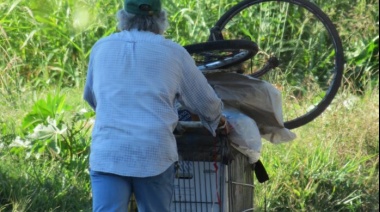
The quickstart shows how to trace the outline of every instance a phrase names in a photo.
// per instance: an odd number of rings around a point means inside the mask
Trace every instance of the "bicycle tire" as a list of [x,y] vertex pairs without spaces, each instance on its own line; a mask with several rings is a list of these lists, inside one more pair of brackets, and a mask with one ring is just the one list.
[[257,44],[249,40],[219,40],[217,41],[213,41],[193,44],[184,46],[184,47],[193,58],[194,59],[199,70],[204,71],[210,70],[227,68],[233,66],[249,59],[258,53],[258,48]]
[[[344,66],[344,54],[341,40],[337,30],[327,14],[322,11],[316,4],[305,0],[244,0],[231,8],[222,15],[211,30],[210,40],[235,39],[247,36],[258,43],[260,51],[250,66],[250,76],[261,77],[275,85],[289,95],[283,97],[283,104],[284,124],[286,128],[291,129],[297,128],[311,122],[325,111],[336,95],[341,84]],[[268,51],[264,57],[273,56],[272,50],[279,54],[280,67],[264,76],[255,75],[254,65],[259,62],[256,58],[260,58],[258,55]],[[306,98],[307,93],[318,93],[318,95]],[[291,82],[292,77],[299,80],[296,82]],[[294,23],[300,23],[298,30]],[[305,67],[303,71],[296,67]],[[304,29],[310,30],[305,34]],[[244,20],[243,17],[252,17]],[[239,19],[238,23],[233,21]],[[311,49],[300,49],[308,47]],[[292,46],[292,41],[296,46]],[[294,75],[289,78],[289,74]],[[294,108],[299,108],[297,112]],[[291,58],[288,57],[291,52]]]

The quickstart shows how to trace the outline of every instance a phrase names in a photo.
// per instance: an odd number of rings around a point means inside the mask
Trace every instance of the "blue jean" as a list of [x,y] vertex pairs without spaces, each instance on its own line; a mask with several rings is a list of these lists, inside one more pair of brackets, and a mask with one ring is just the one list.
[[92,189],[93,207],[93,212],[124,212],[128,211],[128,206],[132,193],[134,194],[139,212],[154,212],[158,211],[163,212],[170,212],[170,206],[172,199],[175,170],[175,165],[173,164],[164,172],[156,176],[140,178],[138,177],[129,177],[106,173],[93,171],[91,169],[90,173]]

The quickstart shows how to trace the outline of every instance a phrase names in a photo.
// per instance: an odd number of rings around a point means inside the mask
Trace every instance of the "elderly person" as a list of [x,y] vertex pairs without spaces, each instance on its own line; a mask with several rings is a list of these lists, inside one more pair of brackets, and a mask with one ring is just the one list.
[[176,142],[173,132],[178,122],[178,114],[175,104],[176,100],[198,115],[204,126],[215,136],[215,130],[226,121],[221,112],[223,105],[202,74],[197,68],[193,59],[183,47],[163,37],[163,33],[168,25],[166,14],[161,8],[161,0],[125,0],[124,9],[117,12],[119,32],[99,40],[93,47],[90,58],[84,93],[84,98],[96,113],[96,119],[92,134],[92,138],[90,158],[90,173],[91,179],[94,211],[126,211],[132,192],[136,198],[138,210],[142,212],[147,211],[157,211],[161,212],[170,211],[170,206],[173,190],[175,168],[174,164],[178,159]]

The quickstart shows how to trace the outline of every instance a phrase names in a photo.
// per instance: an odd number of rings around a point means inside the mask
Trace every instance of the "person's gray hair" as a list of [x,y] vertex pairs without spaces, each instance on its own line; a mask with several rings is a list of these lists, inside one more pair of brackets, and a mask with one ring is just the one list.
[[141,31],[147,31],[152,32],[158,34],[163,34],[169,25],[167,18],[167,16],[166,11],[162,10],[158,15],[149,16],[137,15],[129,13],[122,9],[117,12],[117,17],[118,23],[117,27],[119,31],[127,30],[129,31],[135,29]]

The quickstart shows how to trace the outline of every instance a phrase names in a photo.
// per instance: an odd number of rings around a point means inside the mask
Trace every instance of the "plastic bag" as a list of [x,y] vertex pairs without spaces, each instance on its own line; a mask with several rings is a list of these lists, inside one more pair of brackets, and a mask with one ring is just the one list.
[[255,121],[248,116],[236,109],[228,107],[225,107],[223,111],[224,116],[226,117],[228,122],[230,126],[230,133],[228,136],[231,141],[235,144],[234,147],[245,155],[249,158],[249,163],[253,164],[258,161],[260,156],[262,145],[261,136],[258,128]]

